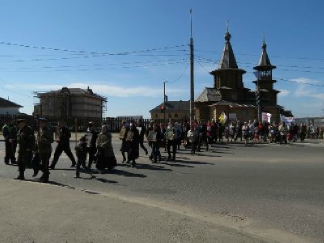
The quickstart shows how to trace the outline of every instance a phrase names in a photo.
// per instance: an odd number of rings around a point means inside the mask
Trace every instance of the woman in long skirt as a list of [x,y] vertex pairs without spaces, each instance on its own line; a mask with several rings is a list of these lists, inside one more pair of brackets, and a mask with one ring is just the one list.
[[112,143],[112,138],[111,133],[109,133],[106,126],[104,125],[101,130],[101,131],[98,136],[97,141],[97,148],[98,150],[97,155],[97,159],[96,168],[99,169],[113,169],[117,164],[116,158],[113,150]]

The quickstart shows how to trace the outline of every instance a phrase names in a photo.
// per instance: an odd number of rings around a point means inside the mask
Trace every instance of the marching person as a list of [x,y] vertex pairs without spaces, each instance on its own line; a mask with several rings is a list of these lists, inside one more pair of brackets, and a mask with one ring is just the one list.
[[120,150],[123,158],[123,163],[129,160],[129,158],[126,159],[126,157],[125,153],[127,153],[127,157],[128,155],[129,150],[128,143],[126,141],[126,137],[129,129],[126,125],[126,121],[122,121],[122,126],[120,130],[119,137],[122,143],[121,142],[121,146]]
[[242,133],[244,140],[245,145],[247,145],[249,138],[249,131],[250,133],[249,128],[249,124],[248,126],[247,122],[244,122],[244,123],[241,129],[242,131]]
[[153,138],[152,140],[152,133],[154,136],[154,122],[155,121],[151,120],[149,125],[146,131],[146,135],[145,133],[148,143],[149,147],[151,147],[152,148],[151,153],[149,157],[149,159],[153,161],[153,149],[152,145],[153,146],[152,142]]
[[303,142],[305,140],[307,132],[307,127],[305,123],[302,123],[300,127],[300,141]]
[[25,170],[27,165],[29,164],[32,159],[33,155],[33,151],[35,142],[35,138],[33,129],[29,126],[27,126],[25,119],[17,119],[16,122],[18,129],[19,129],[17,137],[17,141],[19,146],[18,149],[18,166],[19,174],[17,178],[15,179],[21,180],[25,180],[24,173]]
[[142,120],[140,120],[138,126],[140,128],[139,137],[139,144],[141,148],[145,151],[145,155],[149,154],[148,153],[148,152],[147,148],[144,146],[143,142],[144,144],[144,135],[146,134],[146,130],[147,130]]
[[130,123],[130,128],[128,132],[127,131],[126,141],[128,144],[129,150],[128,161],[126,162],[130,163],[130,162],[132,163],[132,167],[135,167],[136,165],[136,161],[135,161],[139,156],[139,133],[134,123]]
[[199,136],[199,132],[197,126],[196,127],[193,123],[191,126],[191,128],[187,133],[188,140],[190,141],[191,145],[191,154],[195,154],[198,142]]
[[280,143],[281,145],[284,141],[285,144],[287,144],[287,127],[285,123],[286,122],[281,122],[281,124],[279,126],[280,139]]
[[161,141],[159,146],[160,148],[164,148],[164,151],[167,151],[166,144],[166,130],[165,125],[164,123],[160,123],[159,128],[160,128],[161,136]]
[[79,143],[75,149],[77,158],[76,171],[75,179],[76,178],[80,178],[80,167],[82,166],[84,170],[85,171],[91,174],[91,169],[88,169],[88,167],[86,167],[86,161],[88,150],[87,138],[86,135],[80,138]]
[[108,132],[107,126],[103,125],[99,134],[96,142],[98,151],[97,153],[97,157],[96,168],[99,170],[103,170],[107,168],[107,169],[112,170],[117,164],[116,158],[113,150],[112,141],[112,136],[110,132]]
[[160,162],[161,160],[161,154],[159,150],[159,148],[161,141],[162,136],[161,134],[161,130],[157,123],[151,123],[152,128],[151,126],[149,129],[149,130],[147,138],[149,143],[152,148],[152,152],[150,156],[150,158],[155,164],[157,161],[158,158]]
[[208,151],[208,146],[209,148],[207,137],[207,126],[205,122],[201,121],[198,126],[199,135],[198,142],[197,150],[199,153],[202,145],[203,144],[207,145],[206,146],[206,151]]
[[[170,121],[166,129],[166,139],[167,145],[168,161],[175,161],[176,159],[177,141],[177,132],[174,127],[172,122]],[[172,158],[171,155],[171,146],[172,148]]]
[[[37,138],[37,144],[38,150],[37,150],[41,164],[41,169],[43,173],[41,177],[40,178],[41,182],[47,183],[49,179],[49,161],[51,156],[52,150],[52,144],[54,140],[53,137],[53,133],[52,129],[48,126],[46,118],[38,118],[38,126],[39,126]],[[35,176],[37,175],[36,171],[34,175]]]
[[5,155],[4,160],[5,164],[9,164],[9,160],[11,163],[12,164],[17,164],[15,155],[17,146],[17,129],[14,123],[15,122],[13,117],[9,117],[7,120],[6,124],[2,127],[2,130],[5,142]]
[[98,131],[95,129],[94,124],[91,120],[88,124],[88,128],[86,133],[87,143],[88,150],[87,151],[89,155],[88,162],[88,168],[91,169],[91,166],[94,161],[95,161],[96,157],[95,155],[96,155],[97,150],[96,143],[98,135]]
[[64,121],[59,121],[58,125],[59,131],[59,137],[57,140],[56,138],[57,146],[55,150],[54,155],[52,162],[50,166],[51,169],[55,169],[55,167],[57,163],[59,158],[63,151],[64,151],[69,158],[72,162],[71,168],[76,166],[76,161],[73,154],[72,153],[70,147],[70,140],[71,134],[69,130],[69,129]]

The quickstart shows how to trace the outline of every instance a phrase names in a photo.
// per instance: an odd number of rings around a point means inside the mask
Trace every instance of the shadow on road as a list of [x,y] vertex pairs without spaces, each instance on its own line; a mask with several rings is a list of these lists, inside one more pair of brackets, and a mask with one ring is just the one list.
[[[116,175],[128,177],[135,177],[142,178],[146,178],[147,176],[143,174],[135,173],[122,170],[116,169],[109,171],[109,173]],[[126,165],[119,165],[122,166],[128,166]]]
[[190,168],[194,168],[194,166],[191,166],[178,163],[176,162],[182,162],[180,161],[176,160],[178,161],[172,162],[164,162],[162,163],[168,165],[172,167],[172,166],[177,167],[183,167]]
[[137,164],[135,168],[140,169],[154,170],[159,171],[173,171],[170,169],[168,169],[160,165],[154,164]]

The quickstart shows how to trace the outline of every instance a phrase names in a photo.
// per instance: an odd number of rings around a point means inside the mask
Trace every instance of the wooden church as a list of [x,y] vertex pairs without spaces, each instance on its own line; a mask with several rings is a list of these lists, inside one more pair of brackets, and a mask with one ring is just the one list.
[[254,81],[256,87],[253,91],[244,87],[243,75],[246,71],[238,67],[232,47],[231,42],[231,35],[228,30],[225,34],[225,44],[220,61],[216,69],[210,72],[214,79],[213,87],[205,88],[195,101],[195,120],[217,120],[223,112],[231,119],[238,119],[242,121],[252,120],[256,119],[262,121],[262,113],[271,114],[271,122],[276,121],[280,121],[280,114],[287,116],[292,116],[291,112],[283,109],[285,108],[277,104],[277,96],[280,91],[277,90],[273,87],[277,80],[273,80],[272,71],[277,67],[272,65],[266,50],[267,46],[264,40],[261,55],[258,65],[253,68],[257,74],[257,80]]

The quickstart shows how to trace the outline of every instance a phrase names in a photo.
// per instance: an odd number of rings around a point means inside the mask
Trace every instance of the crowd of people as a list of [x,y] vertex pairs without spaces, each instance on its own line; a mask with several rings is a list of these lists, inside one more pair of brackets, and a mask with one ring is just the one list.
[[[113,150],[112,141],[112,136],[104,124],[98,132],[93,123],[89,121],[86,133],[80,139],[75,149],[76,159],[72,152],[70,144],[71,133],[66,123],[62,120],[58,122],[58,126],[54,129],[49,126],[47,119],[43,118],[38,118],[38,127],[37,131],[28,126],[25,119],[14,119],[10,116],[2,129],[5,142],[5,156],[4,160],[5,164],[18,165],[18,175],[16,179],[21,180],[25,180],[25,172],[26,168],[32,168],[34,172],[33,177],[36,177],[41,170],[42,174],[39,181],[47,183],[49,180],[50,170],[54,170],[61,155],[64,151],[72,163],[71,167],[76,167],[75,178],[79,178],[81,171],[92,175],[93,171],[91,167],[94,162],[96,164],[96,168],[99,172],[108,169],[112,169],[118,164]],[[55,141],[57,143],[51,164],[49,164],[52,153],[52,145]],[[16,151],[18,156],[16,157]]]
[[[216,143],[241,141],[246,144],[253,141],[285,144],[291,141],[303,141],[307,138],[316,139],[323,139],[323,128],[311,125],[281,122],[273,123],[253,121],[242,122],[238,120],[225,123],[218,121],[195,121],[191,124],[187,122],[175,122],[170,120],[167,124],[152,121],[146,127],[141,119],[138,123],[134,121],[127,122],[123,120],[119,134],[121,145],[120,150],[122,157],[121,163],[126,163],[134,167],[139,156],[139,148],[143,149],[145,153],[154,164],[162,160],[161,149],[166,152],[165,161],[176,161],[178,149],[190,149],[191,154],[199,153],[203,147],[207,152],[210,145]],[[36,132],[26,123],[25,119],[14,120],[11,116],[2,128],[5,144],[5,154],[4,163],[18,165],[19,174],[16,179],[25,180],[25,168],[32,168],[34,172],[33,177],[37,176],[39,171],[43,172],[40,181],[48,183],[50,170],[54,170],[63,151],[71,161],[71,167],[75,167],[75,178],[80,178],[80,171],[91,175],[106,170],[111,170],[117,166],[117,162],[112,144],[112,135],[104,123],[98,130],[93,122],[89,121],[86,133],[80,138],[75,150],[76,159],[70,147],[71,133],[65,121],[59,121],[58,126],[52,129],[45,118],[38,118],[38,128]],[[52,153],[52,145],[55,141],[57,143],[51,164],[49,164]],[[18,150],[18,157],[16,160],[16,150]],[[146,141],[149,147],[144,146]],[[94,163],[96,168],[92,169]]]

